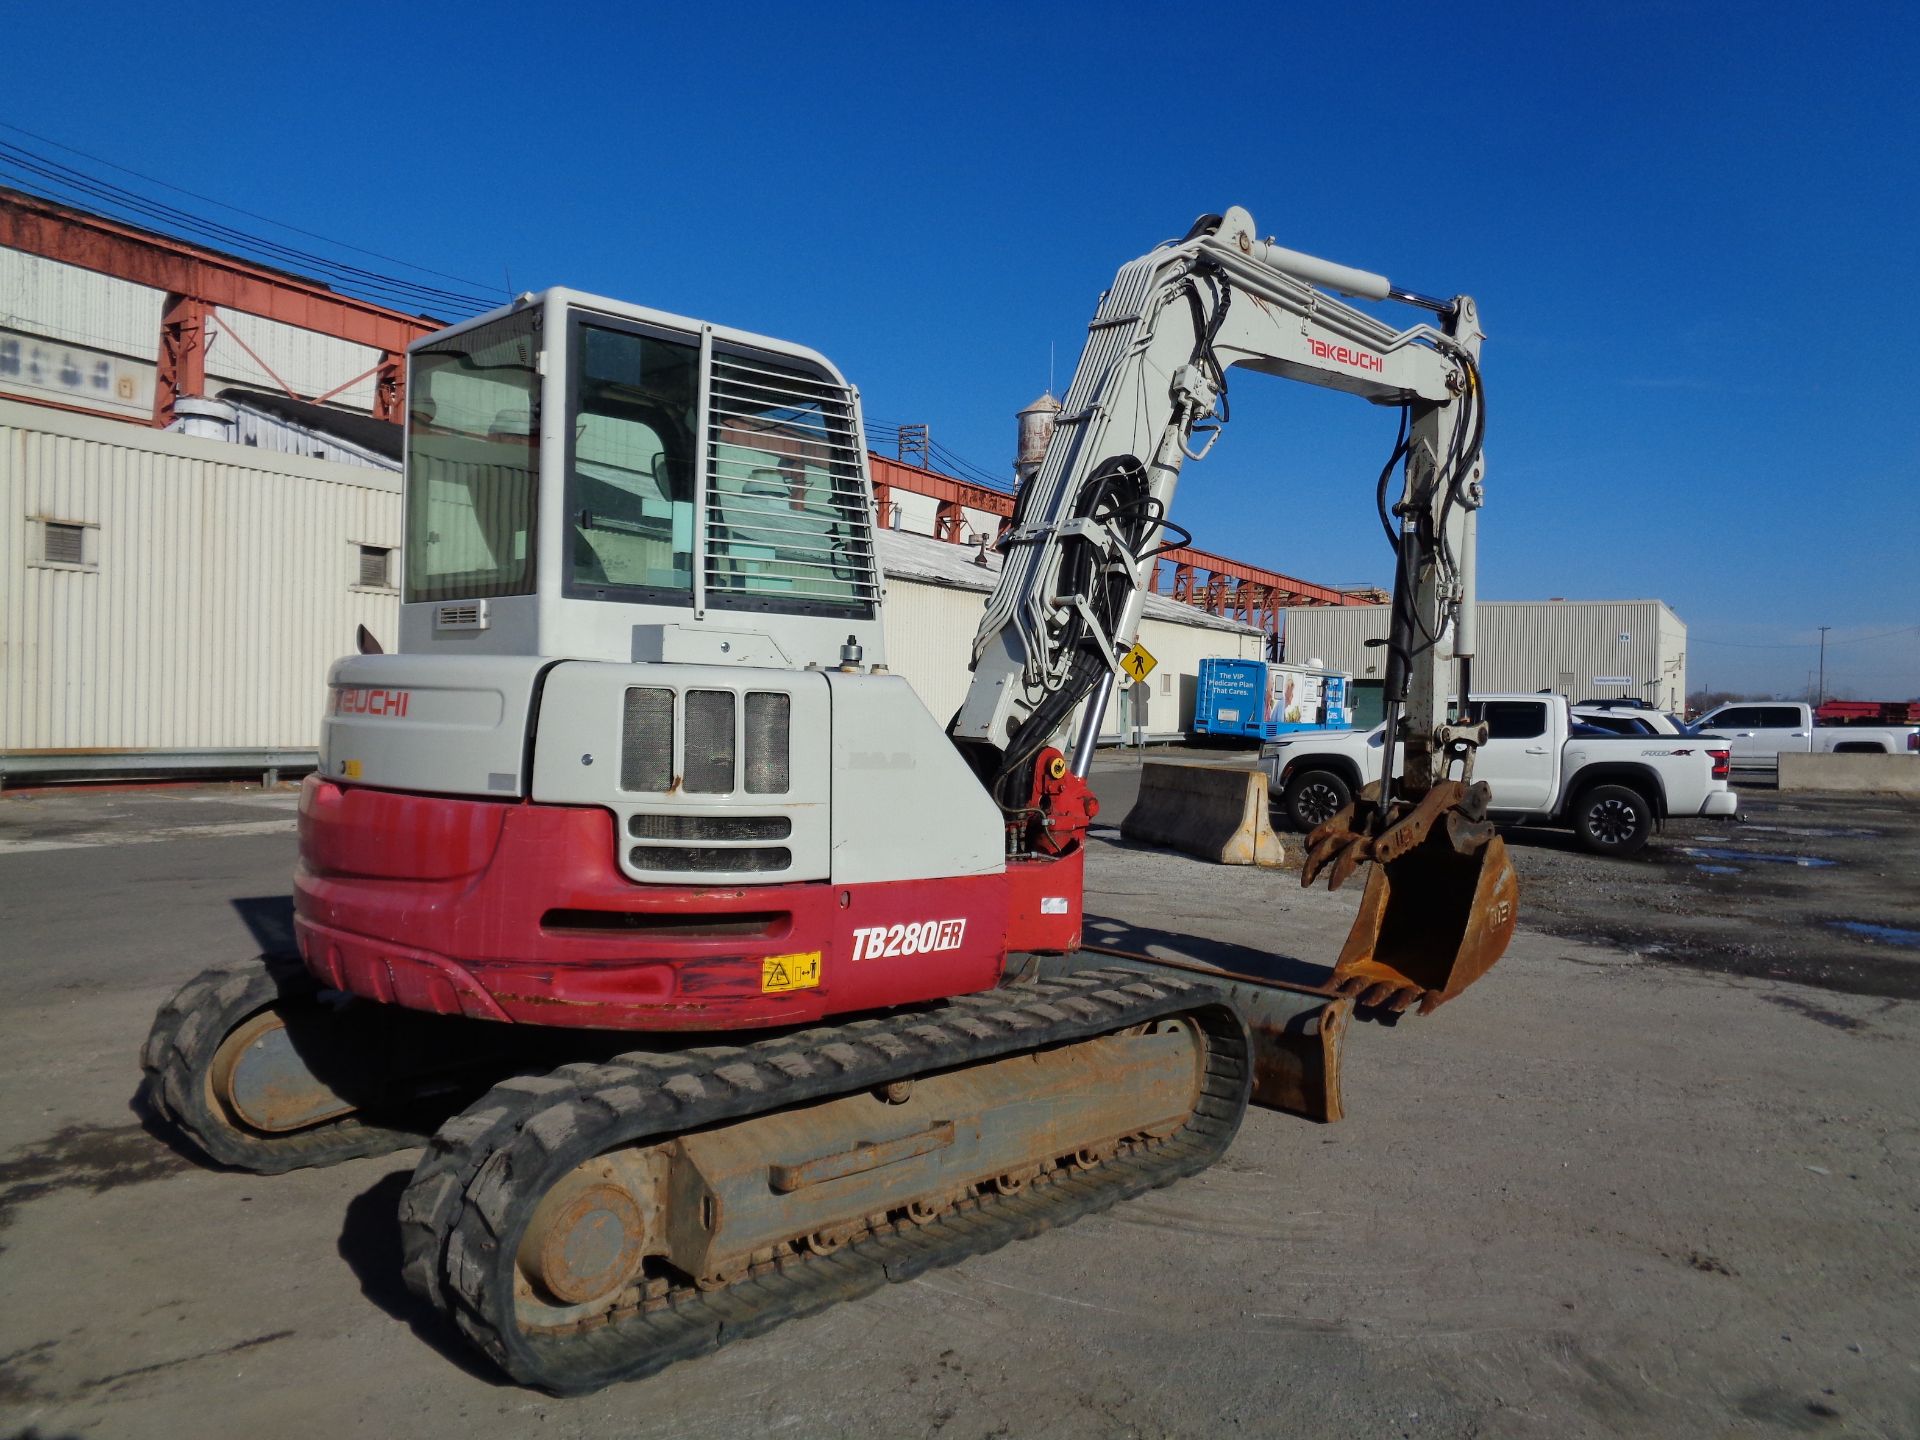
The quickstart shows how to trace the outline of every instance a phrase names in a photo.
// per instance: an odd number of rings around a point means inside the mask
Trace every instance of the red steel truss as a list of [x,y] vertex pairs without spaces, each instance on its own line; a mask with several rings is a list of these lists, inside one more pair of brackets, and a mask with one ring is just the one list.
[[400,312],[334,292],[316,282],[16,191],[0,188],[0,245],[155,288],[168,293],[159,340],[154,425],[170,423],[176,399],[205,394],[205,323],[213,308],[226,307],[379,350],[374,415],[397,423],[404,414],[404,351],[411,341],[441,328],[441,322]]

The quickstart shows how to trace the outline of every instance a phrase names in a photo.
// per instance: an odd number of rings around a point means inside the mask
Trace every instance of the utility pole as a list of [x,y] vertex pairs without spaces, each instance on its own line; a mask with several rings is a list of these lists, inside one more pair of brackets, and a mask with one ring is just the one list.
[[1824,654],[1827,632],[1833,627],[1825,625],[1818,627],[1820,636],[1819,684],[1817,693],[1816,706],[1824,702]]
[[898,427],[896,439],[896,456],[903,464],[915,459],[922,469],[931,469],[930,456],[930,427],[926,424],[903,424]]

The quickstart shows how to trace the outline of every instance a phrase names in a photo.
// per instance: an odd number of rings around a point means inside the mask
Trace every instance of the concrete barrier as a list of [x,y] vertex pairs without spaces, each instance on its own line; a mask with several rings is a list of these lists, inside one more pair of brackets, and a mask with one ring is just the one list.
[[1920,756],[1895,754],[1849,753],[1828,754],[1782,753],[1779,758],[1778,787],[1781,792],[1808,791],[1874,793],[1920,796]]
[[1267,774],[1262,770],[1147,761],[1142,767],[1139,797],[1120,828],[1124,838],[1174,849],[1217,863],[1275,868],[1299,864],[1300,855],[1288,856],[1270,822]]

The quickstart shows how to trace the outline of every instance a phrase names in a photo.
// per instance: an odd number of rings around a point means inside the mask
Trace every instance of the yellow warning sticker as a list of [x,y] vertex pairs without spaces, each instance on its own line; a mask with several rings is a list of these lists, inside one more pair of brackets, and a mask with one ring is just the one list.
[[1147,676],[1157,665],[1157,659],[1139,643],[1135,643],[1120,659],[1120,667],[1137,682],[1144,681]]
[[359,780],[362,776],[362,762],[357,759],[347,759],[340,762],[339,770],[343,777],[352,780]]
[[816,951],[767,957],[762,960],[762,993],[778,993],[816,987],[820,984],[821,952]]

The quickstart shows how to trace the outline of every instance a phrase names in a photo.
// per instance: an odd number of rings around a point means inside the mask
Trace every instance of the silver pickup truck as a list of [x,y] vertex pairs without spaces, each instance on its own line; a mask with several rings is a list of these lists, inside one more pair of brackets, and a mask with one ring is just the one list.
[[[1737,813],[1738,797],[1729,786],[1729,742],[1715,738],[1610,735],[1576,723],[1563,696],[1534,694],[1492,694],[1472,697],[1468,713],[1489,725],[1489,739],[1476,755],[1473,779],[1489,784],[1493,818],[1506,822],[1568,824],[1584,846],[1595,853],[1625,857],[1642,849],[1657,822],[1672,816],[1729,816]],[[1327,819],[1379,775],[1384,730],[1311,732],[1267,742],[1260,756],[1279,810],[1294,827],[1307,830]]]

